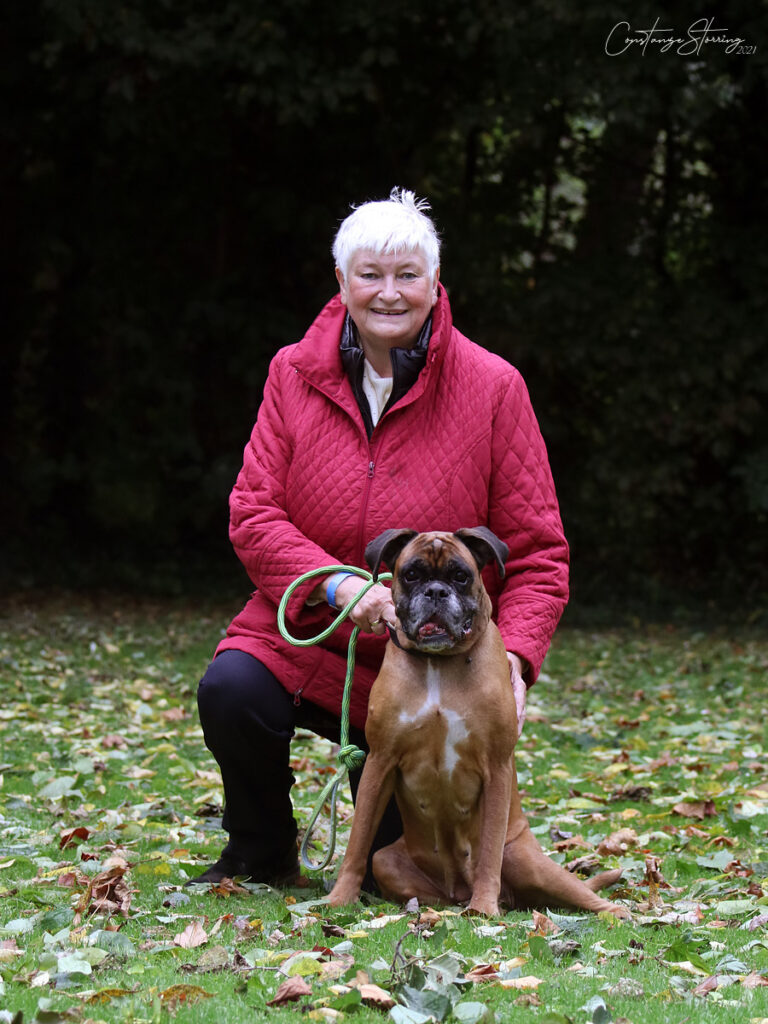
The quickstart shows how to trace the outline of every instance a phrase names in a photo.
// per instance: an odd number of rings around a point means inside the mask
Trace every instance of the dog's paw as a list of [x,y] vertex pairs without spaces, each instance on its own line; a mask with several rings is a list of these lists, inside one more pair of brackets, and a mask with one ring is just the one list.
[[466,909],[466,913],[473,916],[500,917],[498,901],[487,899],[477,899],[473,898]]
[[360,897],[360,890],[359,886],[351,885],[337,882],[329,895],[329,904],[332,906],[342,906],[352,904],[358,902]]
[[609,901],[605,901],[605,905],[600,908],[600,912],[606,912],[611,914],[620,920],[627,921],[632,919],[631,913],[626,907]]

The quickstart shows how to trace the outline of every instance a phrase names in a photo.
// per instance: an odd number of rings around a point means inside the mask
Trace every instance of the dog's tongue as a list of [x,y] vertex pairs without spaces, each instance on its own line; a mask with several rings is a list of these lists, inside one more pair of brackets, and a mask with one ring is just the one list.
[[419,630],[419,637],[423,639],[438,634],[444,634],[446,631],[443,626],[436,622],[431,621],[422,625]]

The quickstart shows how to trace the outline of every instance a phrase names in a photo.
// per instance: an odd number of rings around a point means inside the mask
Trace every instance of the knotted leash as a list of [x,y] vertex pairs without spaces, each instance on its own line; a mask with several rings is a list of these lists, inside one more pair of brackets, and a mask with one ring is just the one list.
[[[383,573],[376,577],[366,570],[348,565],[332,565],[307,572],[295,580],[286,590],[278,608],[277,617],[278,627],[282,638],[295,647],[307,647],[321,643],[333,634],[367,592],[378,583],[393,578],[391,573]],[[301,862],[309,870],[321,870],[329,863],[335,850],[336,832],[336,813],[337,791],[346,774],[362,765],[365,759],[365,752],[349,741],[349,711],[357,641],[361,627],[355,626],[351,634],[348,645],[347,666],[342,699],[340,734],[340,747],[337,757],[337,767],[334,775],[325,785],[316,801],[300,847]],[[361,589],[339,613],[332,623],[317,636],[307,639],[297,639],[288,632],[285,622],[286,607],[294,591],[305,582],[318,576],[336,573],[343,572],[358,576],[367,581]],[[307,849],[311,835],[324,805],[330,796],[330,831],[329,848],[323,860],[314,865],[308,858]]]

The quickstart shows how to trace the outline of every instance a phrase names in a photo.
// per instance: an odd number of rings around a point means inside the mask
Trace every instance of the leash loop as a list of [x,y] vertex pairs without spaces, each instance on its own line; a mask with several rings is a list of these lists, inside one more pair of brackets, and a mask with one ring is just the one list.
[[[386,573],[375,576],[366,570],[354,566],[342,565],[331,565],[304,573],[290,584],[283,595],[277,611],[277,621],[280,634],[291,646],[306,647],[321,643],[334,633],[368,591],[378,583],[392,578],[392,574]],[[334,854],[336,837],[336,808],[338,788],[345,775],[361,766],[366,758],[365,752],[349,741],[349,718],[357,639],[361,628],[355,626],[349,639],[346,674],[342,698],[340,737],[340,747],[337,757],[337,766],[334,776],[326,783],[316,801],[300,847],[300,855],[303,866],[310,870],[320,870],[327,866]],[[339,613],[330,625],[315,637],[304,639],[295,638],[288,631],[285,621],[286,610],[291,596],[298,587],[309,580],[322,575],[330,575],[338,572],[346,572],[362,578],[365,582],[361,589]],[[316,864],[310,862],[307,850],[313,830],[325,804],[330,799],[330,828],[329,847],[322,861]]]

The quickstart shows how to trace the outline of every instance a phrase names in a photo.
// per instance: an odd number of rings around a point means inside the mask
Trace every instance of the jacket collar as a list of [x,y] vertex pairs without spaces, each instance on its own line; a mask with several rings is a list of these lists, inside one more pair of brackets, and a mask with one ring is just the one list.
[[[290,362],[303,378],[343,406],[359,415],[356,400],[342,361],[341,341],[347,310],[337,294],[327,303],[293,351]],[[432,330],[428,343],[425,366],[399,404],[406,405],[420,397],[437,374],[451,339],[452,319],[448,297],[444,287],[440,284],[437,302],[432,310]]]

